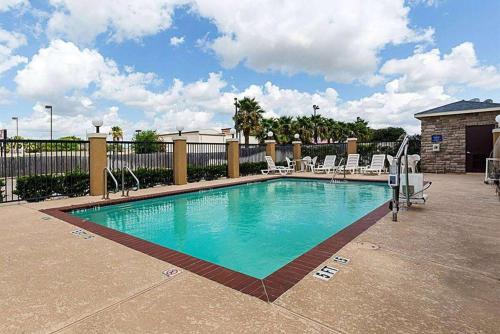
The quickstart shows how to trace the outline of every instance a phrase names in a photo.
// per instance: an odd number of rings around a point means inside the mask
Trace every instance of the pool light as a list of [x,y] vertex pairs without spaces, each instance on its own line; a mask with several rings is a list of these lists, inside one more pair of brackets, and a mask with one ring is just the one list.
[[184,128],[182,125],[177,125],[176,129],[178,132],[179,136],[183,135],[182,134],[182,130],[183,132]]
[[92,124],[96,129],[96,133],[100,133],[100,128],[103,124],[103,120],[101,119],[94,119],[93,121],[92,119]]

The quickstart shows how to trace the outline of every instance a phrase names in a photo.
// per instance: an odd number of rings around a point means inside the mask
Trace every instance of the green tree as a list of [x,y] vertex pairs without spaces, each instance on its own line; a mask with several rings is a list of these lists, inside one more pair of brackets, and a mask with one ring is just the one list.
[[293,124],[294,132],[299,134],[300,138],[302,142],[307,144],[312,142],[313,134],[313,125],[310,118],[306,116],[301,116],[296,118],[295,122]]
[[245,138],[245,145],[249,145],[249,138],[251,134],[257,134],[261,129],[262,122],[264,110],[260,106],[258,102],[253,98],[245,97],[238,101],[238,105],[239,109],[237,114],[235,117],[236,131],[242,131]]
[[266,139],[268,139],[267,133],[270,131],[274,132],[273,133],[273,139],[277,139],[279,134],[279,126],[278,122],[276,118],[263,118],[261,121],[258,131],[256,132],[256,136],[262,144]]
[[162,150],[162,146],[159,142],[161,141],[158,133],[154,130],[145,130],[135,134],[133,138],[134,143],[133,146],[135,152],[139,154],[144,153],[149,153],[158,152]]
[[281,143],[290,143],[294,140],[293,117],[289,116],[281,116],[277,121],[278,124],[277,129],[277,134],[278,142]]
[[113,126],[111,129],[110,135],[112,136],[113,141],[119,141],[123,139],[124,134],[122,128],[118,126]]
[[405,134],[405,130],[403,128],[399,127],[386,127],[388,128],[377,129],[373,129],[372,132],[372,140],[378,142],[387,142],[398,141],[403,134]]

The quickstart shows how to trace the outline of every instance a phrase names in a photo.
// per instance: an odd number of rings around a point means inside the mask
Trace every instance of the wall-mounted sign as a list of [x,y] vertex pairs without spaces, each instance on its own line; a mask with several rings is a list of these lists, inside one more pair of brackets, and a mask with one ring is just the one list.
[[443,136],[440,134],[436,135],[432,135],[431,138],[432,143],[439,143],[443,141]]

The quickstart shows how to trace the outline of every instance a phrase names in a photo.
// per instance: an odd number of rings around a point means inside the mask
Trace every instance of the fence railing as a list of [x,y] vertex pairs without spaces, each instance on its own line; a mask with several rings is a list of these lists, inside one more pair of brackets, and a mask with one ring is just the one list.
[[347,143],[331,143],[329,144],[308,144],[302,145],[301,150],[302,157],[308,156],[313,157],[318,156],[318,162],[322,162],[326,155],[337,155],[337,162],[341,158],[345,158],[347,155]]
[[266,145],[260,144],[251,144],[247,145],[243,144],[240,144],[240,150],[239,155],[240,159],[240,163],[255,162],[261,162],[265,161],[266,147]]
[[204,167],[209,166],[215,166],[227,164],[227,154],[226,150],[227,146],[225,143],[187,143],[187,160],[188,166]]
[[88,176],[89,162],[88,141],[40,140],[5,140],[0,142],[0,202],[7,202],[21,200],[36,200],[51,197],[81,193],[82,182],[85,183]]
[[159,142],[144,142],[122,141],[108,141],[107,145],[108,167],[114,171],[123,169],[126,166],[133,170],[142,169],[172,169],[173,163],[173,143]]
[[276,145],[275,151],[276,157],[276,162],[282,162],[286,161],[286,157],[291,158],[289,159],[293,160],[293,145],[289,144],[278,144],[280,145]]
[[[374,154],[384,154],[388,155],[395,156],[401,144],[401,141],[394,141],[392,142],[363,142],[357,143],[357,151],[360,155],[360,165],[367,165],[371,163],[371,159]],[[420,140],[416,139],[410,139],[408,150],[408,154],[420,154]]]

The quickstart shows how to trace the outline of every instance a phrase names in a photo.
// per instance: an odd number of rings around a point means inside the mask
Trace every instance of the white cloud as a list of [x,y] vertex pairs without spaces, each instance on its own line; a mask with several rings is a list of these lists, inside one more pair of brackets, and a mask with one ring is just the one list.
[[50,0],[51,5],[56,8],[49,20],[47,30],[50,37],[63,37],[75,42],[90,43],[99,35],[104,33],[108,35],[109,40],[119,42],[130,39],[136,40],[149,35],[153,35],[170,27],[172,23],[172,17],[175,5],[181,4],[184,0],[143,0],[139,1],[119,0],[90,0],[86,1],[76,0]]
[[14,8],[28,5],[30,3],[26,0],[0,0],[0,12],[5,12],[14,9]]
[[395,75],[400,77],[397,80],[398,91],[402,91],[409,92],[434,86],[459,85],[464,85],[488,90],[500,88],[500,69],[494,66],[487,66],[480,64],[475,52],[473,43],[465,42],[453,48],[449,54],[442,55],[438,49],[434,49],[427,52],[417,52],[413,55],[404,59],[392,59],[386,62],[382,67],[380,72],[385,75]]
[[180,37],[174,36],[170,39],[170,44],[173,46],[178,46],[184,43],[185,39],[185,37],[183,36]]
[[230,68],[242,62],[247,66],[258,71],[277,71],[290,74],[302,72],[320,75],[331,81],[346,82],[370,77],[377,67],[379,52],[389,44],[398,44],[408,42],[428,41],[432,38],[433,30],[417,31],[409,27],[408,9],[402,0],[388,0],[374,1],[370,0],[336,1],[313,0],[307,1],[287,1],[245,0],[230,2],[206,0],[195,0],[195,9],[201,16],[209,18],[217,26],[220,36],[208,41],[208,45],[220,58],[224,66]]
[[0,75],[4,72],[21,64],[27,62],[27,58],[18,55],[12,54],[16,49],[25,44],[26,44],[26,40],[25,36],[19,33],[6,31],[0,28]]
[[37,54],[33,56],[27,66],[18,72],[15,78],[18,93],[24,97],[35,98],[54,99],[65,95],[74,93],[75,91],[87,89],[91,83],[98,81],[103,73],[116,71],[114,63],[104,59],[100,53],[95,50],[87,49],[81,50],[71,42],[65,42],[60,40],[56,40],[51,42],[47,48],[40,49]]

